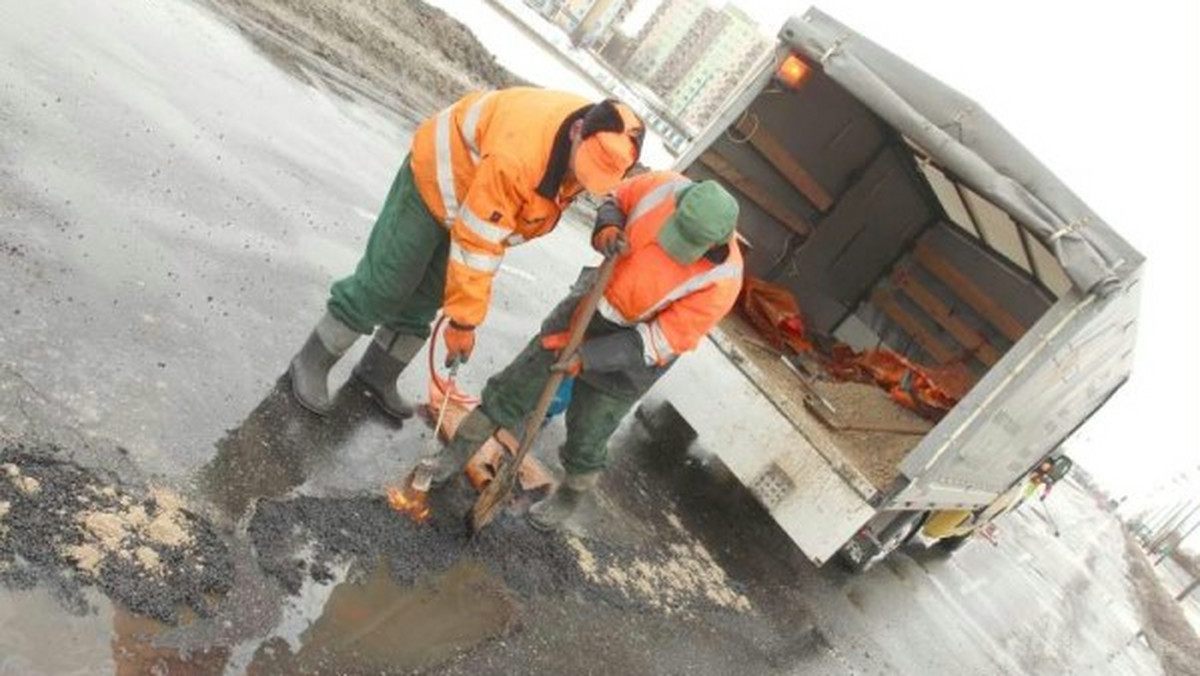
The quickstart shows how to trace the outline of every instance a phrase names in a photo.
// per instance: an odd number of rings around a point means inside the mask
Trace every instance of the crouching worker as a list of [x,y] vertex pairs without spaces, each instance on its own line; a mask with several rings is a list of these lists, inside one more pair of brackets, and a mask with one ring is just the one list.
[[[608,462],[607,441],[634,403],[668,370],[678,356],[695,348],[708,331],[733,307],[742,283],[742,257],[734,235],[738,209],[737,201],[715,181],[693,182],[675,172],[651,172],[623,182],[599,208],[592,238],[593,247],[607,256],[620,256],[582,345],[565,369],[576,378],[566,415],[567,439],[559,454],[567,475],[555,493],[529,509],[530,523],[540,530],[553,530],[574,513],[583,495],[593,489]],[[588,290],[596,271],[587,269],[572,290],[543,323],[541,331],[503,371],[488,380],[480,405],[461,423],[451,444],[440,454],[434,484],[446,484],[499,427],[516,429],[533,409],[560,350],[566,344],[573,313]]]

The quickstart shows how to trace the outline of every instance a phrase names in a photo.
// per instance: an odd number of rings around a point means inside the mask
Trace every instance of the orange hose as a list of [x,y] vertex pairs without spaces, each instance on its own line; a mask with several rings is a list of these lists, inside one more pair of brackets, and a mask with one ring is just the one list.
[[435,392],[439,395],[443,406],[447,401],[462,405],[467,408],[471,408],[479,404],[481,398],[466,394],[459,390],[456,385],[447,378],[443,378],[438,372],[436,367],[435,356],[439,336],[446,318],[444,314],[437,319],[434,327],[428,350],[428,362],[430,377],[430,401],[432,405]]

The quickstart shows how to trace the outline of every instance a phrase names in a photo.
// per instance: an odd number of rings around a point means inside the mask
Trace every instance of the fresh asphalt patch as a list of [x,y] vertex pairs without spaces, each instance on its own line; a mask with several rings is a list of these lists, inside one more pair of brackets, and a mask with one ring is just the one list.
[[202,617],[210,612],[212,601],[230,589],[233,567],[227,548],[206,519],[186,509],[178,496],[167,489],[129,486],[105,472],[85,468],[63,459],[64,450],[56,446],[12,444],[0,447],[0,584],[22,590],[40,583],[46,585],[69,611],[80,615],[91,611],[83,589],[93,585],[131,611],[170,623],[177,622],[182,608],[190,608]]

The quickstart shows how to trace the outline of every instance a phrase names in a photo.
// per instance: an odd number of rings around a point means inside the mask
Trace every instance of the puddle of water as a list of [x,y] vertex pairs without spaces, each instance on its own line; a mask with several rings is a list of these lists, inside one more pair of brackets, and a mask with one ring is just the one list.
[[489,639],[505,634],[517,622],[518,606],[506,586],[479,561],[462,561],[422,584],[411,587],[398,587],[391,579],[386,561],[382,561],[362,580],[343,582],[335,587],[320,615],[301,636],[302,646],[294,654],[285,641],[267,641],[248,670],[253,673],[355,673],[410,670],[429,665]]
[[112,632],[111,654],[117,676],[130,676],[150,674],[187,674],[191,676],[219,676],[224,673],[230,652],[226,646],[215,646],[202,649],[185,651],[174,647],[156,645],[156,639],[173,628],[154,619],[132,613],[118,606],[114,606],[112,614]]
[[48,589],[40,586],[24,591],[0,589],[0,676],[38,674],[54,674],[58,676],[90,676],[109,673],[125,676],[152,674],[188,674],[192,676],[220,675],[224,672],[228,651],[222,647],[183,652],[176,648],[156,645],[154,640],[172,628],[156,620],[130,612],[93,589],[86,592],[90,611],[81,615],[66,612]]
[[[94,611],[82,616],[66,614],[48,591],[39,587],[28,591],[0,590],[0,676],[23,674],[89,675],[107,673],[130,676],[163,673],[203,676],[224,674],[232,667],[237,673],[258,674],[367,673],[406,671],[427,667],[488,640],[506,634],[518,622],[519,608],[510,590],[479,561],[462,561],[419,585],[401,588],[392,581],[386,560],[381,562],[365,577],[336,584],[315,620],[300,633],[298,643],[276,636],[258,645],[247,665],[224,645],[188,651],[158,643],[172,627],[130,612],[92,590],[88,600]],[[47,649],[46,637],[54,636],[54,649]]]
[[[111,622],[112,607],[106,598],[93,590],[87,593],[87,600],[98,612],[79,616],[66,613],[47,589],[41,586],[25,591],[17,591],[0,588],[0,675],[35,674],[87,675],[112,672],[111,641],[113,637]],[[48,649],[48,638],[53,642],[53,649]]]

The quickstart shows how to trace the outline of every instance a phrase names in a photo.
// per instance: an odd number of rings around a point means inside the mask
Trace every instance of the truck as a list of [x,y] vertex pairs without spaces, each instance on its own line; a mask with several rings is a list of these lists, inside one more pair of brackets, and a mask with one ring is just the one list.
[[836,558],[857,571],[871,566],[935,521],[949,550],[1008,504],[1039,465],[1060,455],[1063,442],[1109,400],[1130,376],[1144,258],[975,102],[814,8],[785,22],[772,53],[765,55],[701,134],[678,155],[676,168],[690,178],[720,180],[738,199],[746,276],[786,289],[796,300],[809,335],[857,355],[872,351],[894,355],[935,380],[952,371],[962,383],[951,407],[932,418],[903,407],[883,388],[834,380],[801,354],[780,348],[736,310],[653,389],[636,413],[651,431],[681,428],[693,438],[693,451],[716,457],[748,489],[807,557],[819,566]]

